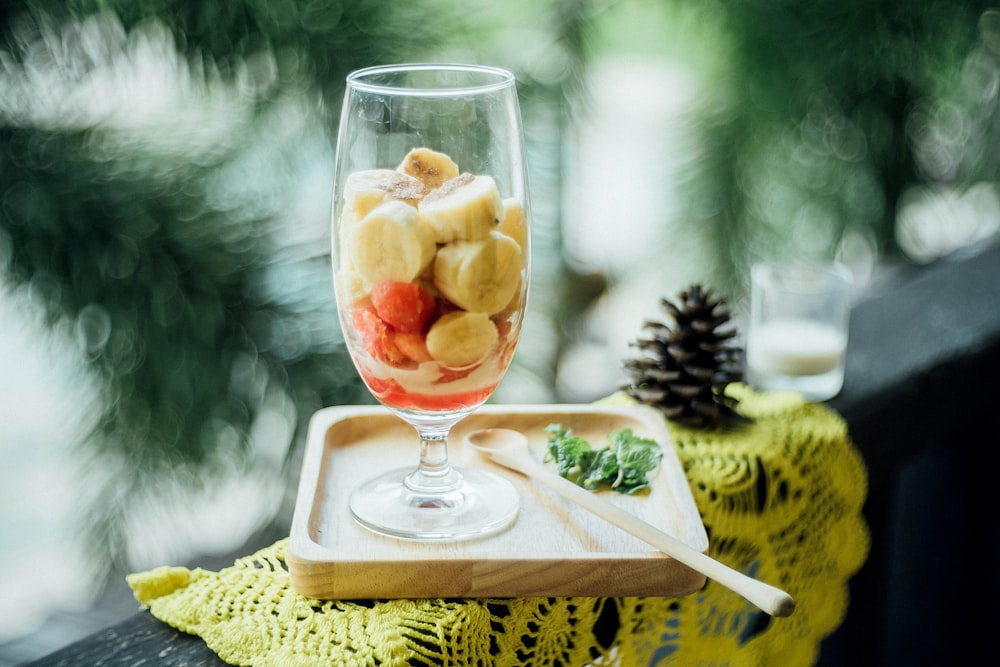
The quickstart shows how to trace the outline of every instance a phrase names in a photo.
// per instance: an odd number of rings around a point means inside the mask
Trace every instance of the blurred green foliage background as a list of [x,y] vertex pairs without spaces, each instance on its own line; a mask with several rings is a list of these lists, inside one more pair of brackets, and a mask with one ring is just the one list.
[[[298,455],[310,415],[323,406],[371,402],[343,349],[332,301],[328,223],[333,141],[345,75],[357,67],[388,62],[440,60],[480,62],[508,67],[517,74],[523,108],[535,218],[532,311],[515,366],[497,398],[506,402],[582,400],[616,389],[612,372],[601,387],[588,385],[560,368],[576,345],[599,338],[609,315],[599,305],[637,281],[663,296],[699,280],[738,302],[749,263],[766,255],[789,254],[841,259],[868,278],[881,266],[928,261],[997,232],[997,93],[1000,82],[1000,14],[973,0],[629,0],[469,1],[301,0],[30,0],[0,3],[0,255],[1,297],[40,316],[43,327],[62,332],[81,362],[74,382],[95,387],[76,451],[81,473],[94,479],[83,530],[100,572],[147,565],[133,546],[138,502],[163,503],[170,493],[150,489],[205,488],[218,474],[268,469],[282,479],[270,497],[272,534],[286,530]],[[593,233],[572,215],[586,201],[626,203],[641,190],[670,196],[671,205],[656,209],[628,261],[601,262],[574,252],[574,241]],[[588,122],[608,107],[639,114],[652,98],[672,111],[647,120],[648,128],[680,127],[668,156],[649,143],[643,159],[670,167],[636,173],[605,146],[604,158],[584,162]],[[610,214],[592,224],[625,236],[630,220]],[[610,143],[629,122],[604,113]],[[618,87],[601,86],[595,75],[610,63]],[[602,358],[613,372],[620,360],[604,348]],[[612,176],[625,185],[601,189]],[[624,338],[641,323],[627,320]],[[688,239],[700,240],[692,259]]]

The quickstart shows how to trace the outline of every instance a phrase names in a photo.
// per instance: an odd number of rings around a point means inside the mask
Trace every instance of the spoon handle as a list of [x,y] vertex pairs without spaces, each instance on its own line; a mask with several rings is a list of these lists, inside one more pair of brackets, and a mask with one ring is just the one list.
[[790,615],[795,607],[794,600],[785,591],[748,576],[690,547],[681,541],[633,515],[603,500],[591,492],[549,470],[533,459],[528,460],[500,455],[495,457],[500,462],[541,482],[560,495],[653,546],[687,566],[739,594],[772,616],[781,617]]

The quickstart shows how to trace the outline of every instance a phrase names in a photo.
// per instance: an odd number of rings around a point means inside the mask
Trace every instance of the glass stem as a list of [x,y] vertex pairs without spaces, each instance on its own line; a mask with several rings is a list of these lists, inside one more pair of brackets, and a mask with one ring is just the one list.
[[406,486],[412,491],[424,494],[444,494],[455,490],[461,485],[462,479],[460,474],[452,468],[449,462],[447,439],[450,425],[439,427],[422,426],[417,428],[420,439],[420,459],[418,468],[405,478]]

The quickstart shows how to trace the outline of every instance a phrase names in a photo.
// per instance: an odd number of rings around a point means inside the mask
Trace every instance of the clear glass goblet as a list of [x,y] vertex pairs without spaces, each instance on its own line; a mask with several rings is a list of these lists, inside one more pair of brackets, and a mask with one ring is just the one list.
[[458,540],[487,535],[507,528],[517,518],[518,494],[507,480],[476,468],[455,469],[449,462],[447,437],[451,428],[490,397],[510,365],[524,318],[529,279],[529,207],[520,111],[513,74],[501,69],[469,65],[415,64],[367,68],[349,74],[339,127],[334,177],[332,262],[338,311],[349,354],[366,385],[379,402],[416,428],[419,439],[419,464],[389,471],[363,483],[350,494],[349,509],[358,523],[380,534],[415,540]]

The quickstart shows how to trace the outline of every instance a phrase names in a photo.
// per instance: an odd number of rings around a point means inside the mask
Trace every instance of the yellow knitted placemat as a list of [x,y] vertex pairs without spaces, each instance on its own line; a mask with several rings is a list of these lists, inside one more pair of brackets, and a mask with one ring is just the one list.
[[[762,394],[736,383],[727,389],[740,400],[739,411],[752,421],[733,430],[696,430],[668,424],[710,539],[710,553],[720,561],[788,591],[798,604],[792,617],[772,619],[739,596],[711,581],[700,592],[681,598],[552,598],[451,600],[323,601],[301,597],[290,588],[284,557],[289,541],[282,540],[218,572],[169,566],[127,576],[136,597],[155,616],[181,631],[198,635],[227,663],[263,667],[440,665],[445,666],[713,665],[802,667],[816,662],[819,641],[841,624],[847,605],[847,581],[866,558],[870,538],[860,511],[867,491],[867,473],[840,417],[824,405],[806,403],[796,394]],[[618,394],[606,402],[631,400]]]

